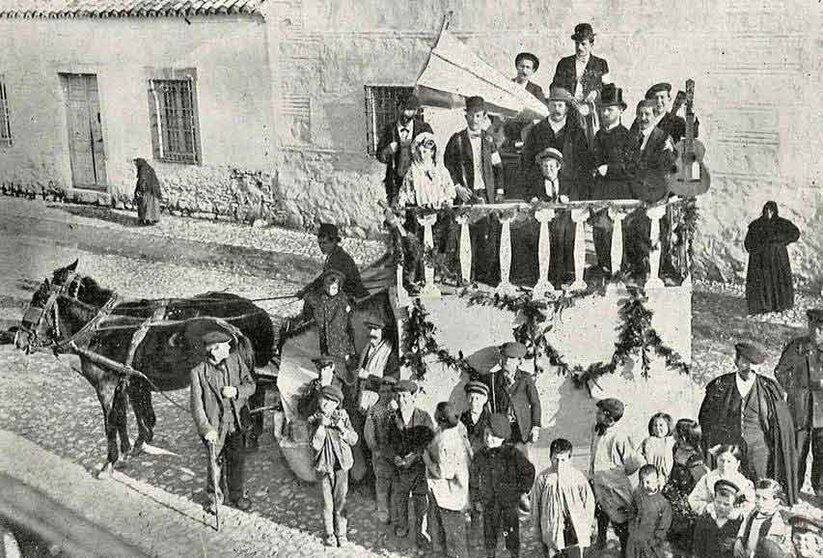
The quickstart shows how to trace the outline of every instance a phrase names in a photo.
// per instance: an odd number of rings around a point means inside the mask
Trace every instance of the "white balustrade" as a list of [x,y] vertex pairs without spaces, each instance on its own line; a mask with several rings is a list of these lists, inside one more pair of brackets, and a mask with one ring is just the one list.
[[398,264],[396,267],[396,278],[397,300],[398,307],[408,307],[411,301],[407,290],[404,285],[404,269],[402,264]]
[[471,240],[469,226],[469,220],[467,215],[458,215],[455,220],[460,226],[459,260],[462,280],[463,284],[469,284],[471,280],[472,252],[471,247]]
[[433,264],[425,255],[433,252],[434,248],[432,228],[437,219],[436,213],[417,217],[418,222],[424,227],[424,284],[420,293],[420,297],[436,297],[440,296],[440,291],[435,284],[434,279],[435,269]]
[[612,227],[611,250],[610,256],[611,262],[611,271],[612,277],[620,276],[620,272],[622,268],[624,247],[622,222],[626,215],[617,207],[611,206],[608,210],[608,215],[612,222]]
[[536,220],[540,223],[538,253],[539,275],[538,281],[534,288],[534,296],[539,298],[553,295],[558,292],[548,280],[548,272],[551,255],[550,232],[550,221],[554,218],[556,213],[554,209],[548,208],[536,210],[535,215]]
[[575,278],[572,284],[569,289],[577,291],[586,289],[587,285],[584,279],[585,261],[586,252],[585,251],[585,221],[589,215],[589,209],[587,208],[573,208],[571,211],[571,220],[575,223],[574,258],[574,268]]
[[500,222],[502,226],[499,245],[499,258],[500,280],[497,291],[502,294],[511,294],[517,290],[510,282],[510,275],[512,254],[511,235],[511,222],[514,217],[500,216]]
[[649,257],[650,267],[650,272],[646,284],[646,288],[660,288],[665,285],[659,276],[661,257],[660,228],[660,219],[666,215],[666,205],[658,205],[647,209],[646,214],[650,221],[650,235],[651,249]]

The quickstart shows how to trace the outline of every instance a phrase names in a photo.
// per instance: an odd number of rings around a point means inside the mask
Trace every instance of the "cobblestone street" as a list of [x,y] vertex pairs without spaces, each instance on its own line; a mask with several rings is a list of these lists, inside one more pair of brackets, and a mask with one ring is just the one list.
[[[156,229],[134,227],[128,214],[106,210],[45,204],[0,198],[0,226],[5,240],[0,246],[0,325],[4,329],[18,321],[33,289],[52,271],[79,258],[79,271],[126,298],[187,296],[211,290],[223,290],[254,299],[291,294],[322,267],[321,256],[311,235],[276,229],[263,229],[166,217]],[[69,367],[78,365],[75,357],[40,354],[27,356],[9,346],[0,346],[0,401],[0,430],[10,431],[94,473],[105,461],[105,442],[101,409],[91,386]],[[356,546],[350,550],[325,551],[322,544],[321,500],[316,487],[298,482],[287,467],[267,427],[259,452],[250,455],[247,464],[247,487],[254,505],[251,513],[282,527],[275,535],[253,542],[276,556],[302,557],[323,556],[414,556],[408,541],[399,541],[376,521],[371,496],[355,492],[350,495],[350,537]],[[779,346],[802,328],[802,311],[817,299],[803,296],[796,311],[771,323],[749,321],[739,312],[740,290],[710,287],[695,295],[695,369],[708,378],[731,366],[731,339],[742,332],[760,336],[774,361],[779,354]],[[206,458],[190,417],[161,396],[153,395],[158,420],[154,445],[166,451],[161,454],[144,454],[133,458],[122,472],[132,478],[180,497],[200,502],[204,493]],[[381,243],[346,241],[360,266],[374,260],[384,251]],[[265,301],[259,303],[276,321],[299,310],[299,304],[288,301]],[[536,546],[528,524],[523,522],[524,556],[536,556]],[[188,407],[188,390],[169,394],[179,404]],[[131,415],[130,432],[133,438],[137,431]],[[481,547],[474,547],[471,556],[482,556]],[[200,549],[192,548],[191,556],[203,555]],[[477,532],[471,540],[481,542]]]

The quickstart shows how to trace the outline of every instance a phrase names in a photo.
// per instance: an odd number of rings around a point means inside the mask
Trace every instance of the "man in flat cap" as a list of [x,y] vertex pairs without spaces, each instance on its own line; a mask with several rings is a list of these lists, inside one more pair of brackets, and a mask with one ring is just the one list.
[[[467,127],[451,136],[445,148],[443,161],[454,183],[469,190],[475,203],[496,203],[504,201],[504,182],[502,160],[494,139],[483,127],[487,117],[485,101],[481,96],[466,97],[466,117]],[[499,270],[496,264],[497,260],[500,226],[496,219],[490,215],[470,225],[470,230],[472,253],[472,275],[477,281],[494,285],[499,279]]]
[[596,514],[598,529],[598,547],[603,548],[606,542],[606,533],[610,522],[620,542],[623,556],[625,556],[628,537],[628,523],[634,517],[633,496],[633,480],[630,479],[646,462],[634,441],[619,423],[623,416],[625,408],[621,400],[614,398],[606,398],[598,401],[591,443],[591,459],[589,473],[598,507]]
[[[385,337],[386,323],[380,316],[372,315],[363,320],[368,332],[368,342],[360,354],[358,366],[358,376],[361,385],[360,394],[363,394],[365,381],[373,376],[380,378],[384,376],[399,377],[399,363],[392,341]],[[372,398],[376,401],[376,392]]]
[[410,495],[413,501],[415,514],[415,537],[418,548],[427,549],[430,544],[430,538],[424,533],[423,522],[428,510],[428,488],[425,476],[425,464],[422,458],[423,452],[434,436],[434,423],[427,412],[415,406],[418,385],[410,380],[399,380],[394,389],[398,408],[388,426],[388,438],[389,444],[385,449],[384,457],[394,464],[397,470],[393,490],[393,499],[395,534],[400,538],[405,538],[408,534],[408,505]]
[[789,505],[793,505],[797,500],[798,488],[794,425],[788,407],[783,399],[783,393],[776,381],[757,373],[758,368],[765,360],[765,355],[760,348],[749,342],[740,342],[735,345],[735,365],[738,371],[721,375],[710,382],[706,387],[706,393],[699,412],[698,420],[703,429],[703,440],[706,448],[711,448],[719,444],[740,444],[741,438],[746,444],[746,458],[741,468],[743,473],[754,481],[765,478],[774,479],[782,485]]
[[317,240],[321,252],[325,257],[322,273],[313,281],[296,294],[297,298],[302,298],[311,293],[315,293],[322,290],[325,273],[333,268],[342,275],[342,290],[354,301],[368,296],[369,292],[365,289],[357,266],[352,258],[340,245],[341,238],[337,226],[330,223],[322,223],[318,229]]
[[798,457],[798,487],[802,487],[806,476],[806,466],[810,448],[812,456],[811,484],[818,498],[823,498],[823,309],[816,308],[807,310],[808,326],[808,334],[792,339],[785,347],[775,370],[775,377],[787,394],[787,402],[794,422]]
[[520,52],[515,59],[515,65],[517,74],[511,81],[522,87],[542,102],[544,103],[545,95],[541,87],[530,80],[531,76],[539,69],[539,60],[537,56],[529,52]]
[[823,555],[823,519],[799,514],[791,517],[789,520],[792,530],[792,542],[797,558],[818,558]]
[[419,116],[420,108],[420,100],[414,95],[408,95],[398,101],[398,116],[396,121],[388,125],[381,133],[376,152],[377,159],[387,166],[384,181],[387,201],[390,205],[394,205],[405,175],[411,164],[411,144],[415,137],[421,133],[426,132],[433,133],[431,126],[423,121]]
[[[672,87],[670,83],[662,82],[651,86],[645,94],[645,99],[654,101],[655,105],[654,109],[655,125],[669,135],[674,143],[680,142],[685,135],[685,119],[670,111],[671,107],[671,93]],[[698,137],[698,127],[699,123],[695,119],[694,136]]]
[[528,447],[539,439],[542,418],[541,401],[531,374],[521,369],[522,361],[526,354],[526,346],[518,342],[507,342],[501,347],[499,364],[494,367],[484,377],[490,390],[491,404],[491,411],[508,417],[511,424],[511,443],[528,457]]
[[[231,505],[242,510],[249,510],[251,503],[244,491],[244,459],[243,426],[239,414],[257,388],[252,376],[253,358],[251,350],[244,350],[242,356],[239,350],[232,350],[232,337],[224,330],[213,329],[205,333],[202,338],[206,356],[203,361],[190,370],[190,404],[197,431],[204,443],[213,447],[217,462],[208,468],[207,491],[212,497],[209,509],[214,512],[217,506],[223,503],[226,494]],[[214,494],[214,473],[219,476],[218,494]],[[250,348],[249,341],[244,338],[237,341],[245,348]]]

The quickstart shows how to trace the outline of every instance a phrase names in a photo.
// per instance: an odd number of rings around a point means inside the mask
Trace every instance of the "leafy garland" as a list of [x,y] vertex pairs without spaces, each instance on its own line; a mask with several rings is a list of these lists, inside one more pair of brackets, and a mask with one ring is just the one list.
[[[642,288],[627,286],[628,296],[620,301],[619,316],[621,321],[613,355],[609,361],[594,363],[585,368],[579,365],[572,367],[548,340],[547,336],[565,309],[572,307],[577,299],[604,293],[595,291],[565,292],[554,300],[534,299],[528,289],[522,289],[519,295],[510,296],[476,290],[464,289],[459,296],[467,298],[470,305],[492,306],[515,313],[514,338],[525,345],[534,362],[536,374],[543,371],[537,364],[542,356],[562,375],[571,375],[576,387],[589,389],[589,382],[595,383],[600,376],[613,373],[628,362],[638,351],[642,377],[649,379],[653,354],[663,358],[667,367],[677,370],[681,373],[689,373],[689,367],[677,352],[665,344],[651,324],[653,313],[646,305],[648,299]],[[474,377],[478,372],[466,360],[461,351],[456,358],[439,345],[434,337],[437,328],[428,318],[428,313],[418,299],[413,304],[404,329],[402,364],[411,368],[414,379],[422,379],[426,372],[426,357],[434,354],[439,362]]]

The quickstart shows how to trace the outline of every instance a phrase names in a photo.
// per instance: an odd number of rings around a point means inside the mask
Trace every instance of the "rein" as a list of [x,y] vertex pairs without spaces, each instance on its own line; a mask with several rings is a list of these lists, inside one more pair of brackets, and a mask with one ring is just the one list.
[[[109,316],[120,298],[113,292],[108,301],[97,311],[96,315],[69,338],[59,342],[54,340],[54,351],[60,352],[71,346],[76,349],[78,343],[84,343],[90,335],[97,331],[99,324]],[[55,300],[53,307],[54,317],[55,337],[59,337],[59,310]],[[66,295],[57,295],[61,297]]]

